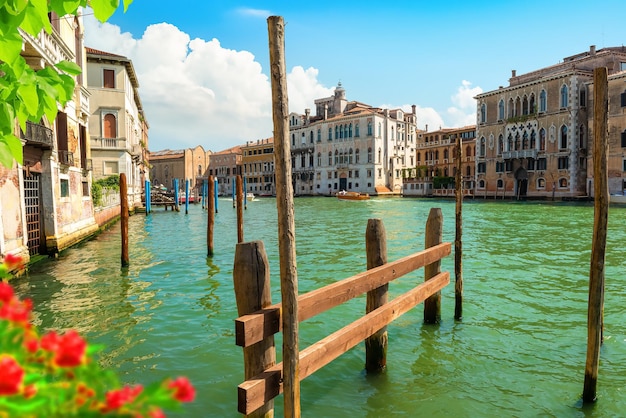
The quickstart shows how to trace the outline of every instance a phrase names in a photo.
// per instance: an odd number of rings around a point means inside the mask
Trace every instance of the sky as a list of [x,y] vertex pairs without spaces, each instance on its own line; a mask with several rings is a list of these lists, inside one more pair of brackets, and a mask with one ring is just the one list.
[[303,114],[307,107],[315,114],[314,99],[332,96],[339,82],[345,90],[347,99],[389,109],[402,108],[408,111],[415,104],[419,129],[433,130],[476,124],[475,95],[507,85],[513,69],[519,75],[561,62],[566,57],[587,51],[592,44],[599,48],[624,45],[626,38],[623,24],[626,8],[624,0],[607,0],[597,4],[577,0],[477,1],[406,1],[386,2],[317,0],[309,3],[293,1],[134,0],[125,14],[122,7],[105,23],[99,23],[87,9],[84,17],[86,46],[131,58],[138,77],[140,98],[149,127],[149,149],[153,151],[190,148],[199,145],[214,152],[272,136],[271,85],[269,75],[268,16],[282,16],[285,22],[285,48],[289,111]]

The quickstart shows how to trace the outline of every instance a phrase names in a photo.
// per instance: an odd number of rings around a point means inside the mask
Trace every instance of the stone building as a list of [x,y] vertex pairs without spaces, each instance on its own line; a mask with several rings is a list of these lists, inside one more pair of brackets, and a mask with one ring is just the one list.
[[444,128],[431,132],[425,131],[418,134],[417,139],[416,166],[405,170],[403,196],[442,196],[453,197],[455,192],[455,178],[457,169],[456,150],[457,139],[461,136],[462,146],[462,156],[461,165],[464,194],[471,195],[474,189],[475,161],[475,146],[476,125],[457,128]]
[[199,145],[194,148],[190,148],[182,150],[165,150],[150,152],[149,156],[151,168],[150,173],[151,182],[153,187],[163,186],[170,191],[174,192],[174,180],[178,178],[179,188],[184,194],[186,180],[189,180],[190,195],[201,196],[204,180],[208,180],[207,174],[209,166],[209,160],[212,154],[212,151],[205,151],[203,147]]
[[[39,254],[55,254],[97,231],[90,191],[91,181],[91,162],[87,128],[89,113],[89,94],[85,85],[85,77],[81,74],[75,77],[76,84],[73,97],[59,112],[55,120],[50,120],[45,116],[36,123],[26,122],[26,131],[21,131],[17,123],[15,134],[23,140],[23,165],[14,164],[11,168],[0,167],[0,253],[19,253],[27,257]],[[33,69],[51,68],[55,64],[64,60],[76,63],[81,69],[86,67],[84,46],[82,42],[84,29],[81,15],[63,17],[50,12],[49,17],[53,32],[49,34],[42,29],[36,38],[22,31],[23,45],[21,55]]]
[[[623,195],[626,190],[626,67],[622,67],[623,71],[612,74],[608,78],[608,188],[611,195]],[[593,195],[593,142],[595,138],[593,130],[594,87],[593,82],[588,83],[589,118],[588,123],[590,140],[588,154],[587,190],[592,197]],[[626,61],[621,64],[626,65]]]
[[87,73],[88,87],[90,94],[90,110],[89,131],[94,180],[122,173],[126,173],[129,207],[140,206],[146,178],[147,162],[145,156],[148,145],[147,124],[139,94],[139,85],[132,61],[122,56],[90,48],[87,48]]
[[216,192],[220,195],[232,195],[233,187],[236,187],[235,178],[237,175],[241,175],[241,167],[242,155],[241,146],[236,146],[210,155],[209,175],[216,179],[218,183]]
[[242,155],[242,174],[246,180],[247,189],[246,192],[250,192],[262,196],[272,196],[276,194],[275,176],[274,167],[274,157],[273,138],[267,138],[254,141],[248,141],[245,145],[241,147]]
[[339,84],[332,96],[315,100],[316,113],[313,117],[307,109],[304,115],[291,113],[289,117],[294,191],[295,195],[334,194],[341,190],[347,190],[377,194],[400,194],[402,190],[402,173],[404,169],[415,165],[416,125],[415,105],[411,113],[406,113],[400,109],[393,110],[377,108],[355,101],[347,101],[344,87]]
[[597,49],[593,45],[588,51],[564,58],[561,63],[518,76],[514,70],[507,86],[477,95],[476,195],[485,197],[510,196],[520,199],[527,198],[580,198],[588,195],[587,184],[587,167],[589,136],[589,94],[588,87],[593,78],[593,70],[598,67],[607,67],[610,75],[626,69],[626,50],[622,47]]

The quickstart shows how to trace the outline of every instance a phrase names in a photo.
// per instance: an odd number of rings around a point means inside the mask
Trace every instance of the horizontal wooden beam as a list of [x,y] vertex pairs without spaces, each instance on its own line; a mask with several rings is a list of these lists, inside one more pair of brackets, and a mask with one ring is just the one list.
[[[299,378],[302,380],[350,349],[366,338],[372,335],[381,328],[388,324],[446,286],[450,281],[449,272],[442,272],[425,282],[323,339],[301,351],[299,361]],[[250,414],[271,399],[279,395],[282,391],[281,379],[282,375],[282,363],[279,363],[260,374],[244,382],[238,386],[238,411],[243,414]]]
[[[427,249],[363,272],[351,277],[331,284],[299,296],[298,301],[298,318],[301,322],[358,296],[390,282],[406,274],[430,264],[451,254],[451,243],[442,243]],[[238,346],[247,347],[281,331],[281,304],[277,303],[257,312],[239,317],[235,320],[236,342]]]

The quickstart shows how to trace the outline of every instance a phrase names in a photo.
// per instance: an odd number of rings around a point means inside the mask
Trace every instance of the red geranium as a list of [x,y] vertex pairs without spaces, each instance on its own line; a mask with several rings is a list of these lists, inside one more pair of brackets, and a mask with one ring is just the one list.
[[7,270],[7,271],[11,271],[18,270],[22,268],[24,264],[24,261],[22,257],[18,255],[10,254],[6,254],[3,261],[6,266]]
[[7,283],[3,282],[0,281],[0,302],[7,303],[8,303],[12,300],[14,296],[14,292],[12,286]]
[[22,383],[24,375],[24,371],[13,357],[3,354],[0,357],[0,395],[14,395],[19,393]]
[[87,345],[84,339],[74,330],[70,330],[58,339],[58,344],[54,360],[57,365],[63,367],[74,367],[79,365],[83,362]]
[[115,390],[110,391],[106,393],[106,407],[105,409],[107,412],[116,410],[120,408],[126,404],[130,403],[143,391],[143,387],[141,385],[137,385],[133,387],[125,386],[121,389]]
[[190,402],[194,400],[195,396],[195,390],[189,380],[185,377],[179,377],[169,383],[168,388],[174,389],[173,397],[177,400],[183,402]]

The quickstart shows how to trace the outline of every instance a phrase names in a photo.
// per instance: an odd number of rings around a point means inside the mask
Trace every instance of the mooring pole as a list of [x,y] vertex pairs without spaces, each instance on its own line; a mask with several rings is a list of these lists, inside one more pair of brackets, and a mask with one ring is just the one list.
[[[235,297],[239,316],[247,315],[272,305],[269,265],[263,242],[259,241],[236,244],[233,274]],[[276,359],[276,353],[273,334],[261,341],[248,347],[243,347],[245,379],[250,379],[264,371],[268,368],[275,365]],[[273,417],[273,400],[269,399],[261,408],[246,416],[248,417],[269,418]]]
[[[455,311],[454,316],[455,320],[462,320],[462,314],[463,287],[462,266],[462,209],[463,195],[462,172],[462,139],[460,133],[457,136],[456,157],[456,174],[455,178],[456,186],[456,206],[455,213],[456,217],[455,248]],[[496,191],[496,201],[497,199],[497,189]]]
[[[443,221],[442,212],[440,208],[431,208],[426,224],[425,239],[425,249],[429,248],[442,243]],[[424,301],[424,322],[428,324],[440,323],[441,313],[441,291],[438,291]],[[424,267],[424,277],[426,282],[433,277],[441,272],[441,261],[439,260]]]
[[607,158],[608,140],[608,79],[606,66],[594,69],[594,104],[593,141],[594,204],[594,229],[591,254],[588,308],[588,338],[583,396],[583,402],[593,402],[597,399],[596,392],[600,351],[602,340],[604,292],[605,273],[604,275],[608,219],[608,206],[609,202]]
[[205,209],[208,207],[207,200],[207,179],[203,180],[202,189],[202,208]]
[[247,209],[247,188],[246,179],[244,175],[243,180],[243,193],[244,205],[244,209]]
[[151,184],[149,180],[145,180],[145,196],[146,212],[146,216],[150,213],[151,209]]
[[[386,232],[383,223],[381,219],[369,219],[367,224],[366,233],[366,246],[367,270],[383,265],[387,263]],[[375,373],[383,371],[386,367],[386,358],[388,342],[388,338],[387,327],[385,326],[379,330],[365,340],[366,356],[365,368],[368,373]],[[369,313],[387,303],[388,297],[388,284],[385,284],[367,293],[366,304],[366,313]]]
[[243,219],[243,204],[244,194],[242,184],[242,178],[239,174],[236,178],[236,184],[237,206],[237,229],[238,243],[244,242]]
[[121,236],[121,266],[126,268],[129,264],[128,235],[129,210],[128,207],[126,175],[126,173],[120,173],[119,179],[120,199],[120,214]]
[[188,214],[189,200],[189,179],[186,179],[185,182],[185,214]]
[[175,208],[177,212],[180,211],[179,202],[179,179],[177,178],[175,179],[174,180],[174,190]]
[[213,240],[214,232],[214,225],[215,213],[213,209],[213,202],[215,201],[212,196],[216,195],[213,180],[211,175],[208,182],[208,192],[207,201],[208,205],[207,232],[207,255],[211,257],[214,253]]
[[233,177],[232,180],[232,192],[233,208],[236,208],[236,177]]
[[288,101],[284,44],[284,19],[279,16],[271,16],[267,19],[268,26],[274,136],[274,149],[278,227],[278,235],[282,305],[284,416],[291,418],[301,417],[300,397],[298,330],[298,285],[296,263],[295,228],[293,189],[291,178],[291,162],[288,117]]
[[219,179],[215,178],[213,188],[214,186],[214,201],[215,213],[218,213],[218,193],[219,195],[218,188],[218,180]]

